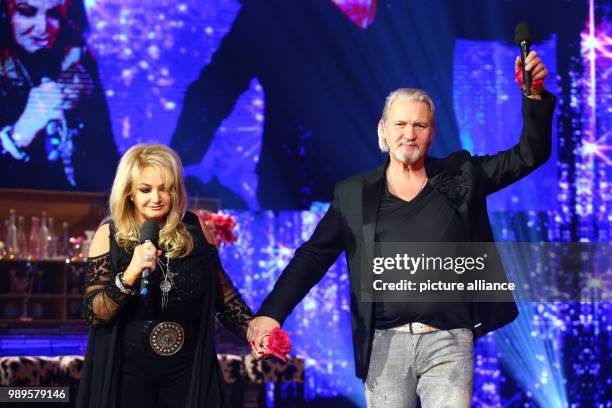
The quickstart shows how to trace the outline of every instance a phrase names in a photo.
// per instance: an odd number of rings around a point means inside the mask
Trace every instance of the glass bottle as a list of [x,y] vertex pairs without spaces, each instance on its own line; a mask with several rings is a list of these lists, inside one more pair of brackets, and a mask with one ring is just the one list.
[[31,221],[31,225],[29,241],[29,254],[32,259],[40,259],[40,247],[41,249],[40,240],[40,220],[37,216],[32,216]]
[[9,224],[7,228],[6,239],[6,243],[8,255],[9,259],[14,259],[19,256],[19,252],[17,236],[16,213],[14,209],[10,209],[9,213],[10,215],[9,220]]
[[41,215],[40,231],[39,246],[38,258],[43,259],[47,258],[48,242],[49,230],[47,224],[47,212],[43,211]]
[[7,220],[4,220],[3,237],[4,241],[0,241],[0,243],[2,247],[0,251],[0,256],[3,260],[4,259],[8,257],[8,235],[9,235],[8,231],[10,223],[9,219],[5,219]]
[[17,242],[19,250],[19,258],[24,259],[28,257],[28,240],[26,235],[25,222],[25,216],[18,216]]
[[66,257],[68,258],[72,256],[72,253],[69,240],[70,236],[69,235],[69,226],[68,222],[62,222],[62,233],[61,238],[59,244],[59,253],[62,257]]
[[57,248],[57,237],[54,232],[54,218],[49,216],[48,220],[48,224],[47,247],[47,258],[52,259],[58,257]]

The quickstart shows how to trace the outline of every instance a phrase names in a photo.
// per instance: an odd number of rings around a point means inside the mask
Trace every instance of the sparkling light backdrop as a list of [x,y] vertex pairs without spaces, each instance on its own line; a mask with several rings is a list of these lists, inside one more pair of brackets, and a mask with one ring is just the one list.
[[[517,53],[516,45],[493,42],[458,40],[455,44],[454,81],[453,98],[462,147],[474,154],[480,155],[491,154],[508,149],[517,143],[522,128],[521,97],[513,76],[507,74],[512,71]],[[510,208],[514,211],[525,210],[544,210],[556,208],[556,202],[549,199],[557,194],[557,149],[558,135],[555,116],[553,131],[553,152],[548,162],[526,178],[490,196],[488,200],[488,210],[493,211],[503,211]],[[555,95],[559,95],[556,45],[558,40],[554,37],[542,43],[532,45],[534,49],[546,64],[549,74],[545,88]],[[533,194],[536,189],[540,194]]]
[[[496,212],[491,214],[496,238],[501,241],[567,241],[610,242],[610,144],[611,96],[609,75],[611,71],[610,5],[590,3],[591,17],[582,36],[581,57],[572,59],[571,71],[563,74],[571,78],[571,89],[562,92],[555,81],[559,78],[554,61],[554,40],[537,45],[551,67],[550,88],[557,95],[560,108],[555,123],[562,123],[562,133],[555,132],[555,147],[563,152],[531,179],[527,179],[504,195],[491,197]],[[610,407],[612,383],[610,357],[612,306],[608,303],[599,303],[596,293],[579,303],[520,303],[520,318],[508,327],[477,341],[473,407]],[[361,384],[352,377],[352,358],[350,354],[350,332],[348,304],[348,287],[345,266],[341,260],[295,310],[285,326],[302,338],[296,338],[296,352],[305,355],[309,362],[307,396],[346,394],[362,405]],[[519,109],[511,87],[515,85],[496,72],[512,61],[513,50],[506,45],[491,43],[483,47],[496,57],[488,69],[494,74],[484,79],[492,82],[484,89],[496,91],[488,96],[477,92],[463,74],[469,69],[469,61],[460,60],[455,69],[455,107],[463,143],[475,153],[493,152],[507,147],[516,136],[516,118],[507,118]],[[253,235],[244,229],[268,224],[262,232],[274,235],[267,239],[277,250],[261,249],[266,258],[260,264],[267,272],[255,276],[259,283],[250,279],[244,293],[255,293],[251,304],[259,304],[292,254],[293,248],[307,237],[322,213],[264,214],[236,213],[242,234]],[[243,243],[242,239],[236,248],[224,248],[224,260],[230,271],[244,261],[236,255]],[[470,122],[486,105],[488,97],[493,105],[489,113],[497,121],[493,127],[497,132],[489,132],[492,122],[482,115],[482,121]],[[309,334],[314,327],[326,335],[321,338]],[[244,252],[258,246],[247,239]],[[457,45],[457,50],[475,45],[465,41]],[[334,301],[331,314],[320,312],[329,309],[329,301]],[[240,273],[230,272],[238,281]],[[475,95],[470,104],[466,95]]]
[[[99,64],[100,74],[109,104],[116,142],[121,154],[135,143],[154,142],[169,143],[181,109],[183,95],[189,83],[197,78],[201,69],[208,63],[223,37],[229,30],[241,3],[235,0],[221,0],[212,2],[188,0],[178,2],[163,0],[145,3],[138,0],[88,1],[88,10],[91,27],[91,42]],[[222,123],[210,148],[200,164],[186,167],[186,175],[196,174],[205,182],[214,177],[243,199],[252,208],[258,208],[255,196],[257,181],[254,169],[259,157],[263,116],[263,92],[257,80],[253,80],[248,91],[243,94],[237,102],[233,113]]]
[[[555,123],[556,154],[547,166],[506,192],[491,197],[494,234],[499,241],[562,241],[610,242],[611,200],[610,180],[612,160],[610,154],[612,111],[610,74],[612,70],[611,4],[601,1],[588,0],[591,12],[568,69],[554,63],[559,51],[553,38],[537,44],[552,72],[548,87],[557,94],[559,107]],[[111,0],[86,2],[92,28],[90,40],[98,61],[111,112],[116,141],[122,153],[136,142],[157,141],[167,143],[177,121],[184,90],[209,60],[234,19],[241,3],[235,0],[173,2],[165,0],[152,2]],[[473,407],[612,407],[612,373],[609,367],[612,324],[612,307],[587,296],[582,303],[522,304],[520,317],[514,324],[477,341]],[[289,317],[285,327],[293,338],[295,353],[306,357],[306,398],[344,396],[363,406],[363,385],[354,375],[350,322],[348,277],[345,262],[341,258]],[[517,137],[518,94],[508,72],[515,50],[506,44],[458,41],[456,52],[476,51],[495,56],[485,68],[484,86],[475,88],[469,74],[477,71],[479,61],[456,57],[454,106],[463,145],[476,153],[491,153],[509,146]],[[258,308],[298,246],[308,238],[323,213],[321,209],[307,212],[274,212],[237,211],[239,242],[221,250],[224,265],[251,307]],[[186,171],[217,178],[252,207],[257,209],[255,168],[261,144],[263,90],[254,80],[248,92],[242,95],[230,117],[224,121],[202,163]],[[69,337],[49,339],[0,337],[0,354],[58,354],[81,353],[84,339]],[[368,1],[336,1],[340,6],[355,11],[356,24],[366,28],[368,21],[362,5]]]

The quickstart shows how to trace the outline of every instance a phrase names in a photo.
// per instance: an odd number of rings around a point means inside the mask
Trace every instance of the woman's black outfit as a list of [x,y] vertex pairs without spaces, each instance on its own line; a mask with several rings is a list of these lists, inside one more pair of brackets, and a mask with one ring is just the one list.
[[[148,296],[126,295],[115,284],[115,274],[126,269],[131,260],[132,252],[119,248],[113,237],[115,233],[114,224],[110,222],[111,239],[109,253],[90,259],[86,287],[84,314],[87,322],[90,326],[88,343],[77,402],[77,407],[146,407],[158,405],[172,407],[223,407],[222,380],[214,346],[214,321],[217,311],[224,322],[244,333],[252,314],[223,270],[215,247],[206,241],[196,215],[188,212],[183,221],[191,233],[195,247],[187,257],[169,260],[174,284],[168,295],[168,305],[162,310],[160,285],[166,265],[166,256],[159,257],[161,263],[151,275]],[[175,355],[159,356],[149,346],[149,335],[152,328],[161,321],[180,323],[185,333],[185,343]],[[103,319],[96,312],[111,310],[113,317],[107,320]]]

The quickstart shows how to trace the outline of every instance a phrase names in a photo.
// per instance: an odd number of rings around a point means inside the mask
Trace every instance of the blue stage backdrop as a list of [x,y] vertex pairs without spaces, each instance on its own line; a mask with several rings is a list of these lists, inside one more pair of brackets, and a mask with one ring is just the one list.
[[[610,343],[612,339],[612,304],[598,301],[603,291],[610,291],[610,274],[606,286],[597,289],[581,303],[520,303],[520,317],[507,327],[483,337],[476,342],[473,406],[484,408],[519,407],[606,407],[610,399]],[[364,406],[362,382],[355,377],[351,336],[349,283],[345,260],[341,257],[287,319],[284,328],[289,332],[294,346],[292,354],[303,356],[306,362],[306,378],[305,395],[309,402],[316,398],[345,400],[357,406]],[[292,256],[295,248],[312,233],[324,211],[302,211],[272,212],[232,211],[238,222],[236,232],[239,237],[238,243],[221,248],[222,261],[229,275],[248,303],[255,308],[259,306]],[[560,241],[563,227],[561,214],[557,211],[535,212],[492,212],[492,221],[496,238],[500,241],[520,242],[535,241]],[[0,355],[55,355],[84,353],[87,339],[85,330],[81,335],[0,335]],[[518,254],[510,253],[503,259],[512,267]],[[525,277],[520,268],[519,277]]]
[[[431,154],[442,155],[463,147],[475,154],[494,153],[515,143],[519,135],[520,97],[513,79],[513,62],[518,49],[513,44],[514,25],[523,18],[532,21],[536,45],[551,71],[546,85],[569,108],[572,60],[580,57],[579,38],[585,27],[588,5],[584,0],[535,2],[524,0],[501,2],[462,0],[405,1],[401,0],[248,0],[193,1],[75,0],[72,9],[84,6],[86,14],[71,13],[68,25],[80,27],[69,42],[60,35],[54,49],[17,52],[24,39],[11,30],[13,18],[3,13],[4,30],[0,34],[4,72],[0,86],[0,127],[6,135],[28,122],[33,140],[17,154],[3,145],[0,169],[11,175],[0,180],[0,187],[43,188],[105,191],[110,185],[119,154],[138,142],[162,142],[177,149],[185,164],[190,195],[220,197],[225,208],[242,209],[308,210],[313,202],[328,202],[335,182],[381,164],[385,157],[377,150],[376,127],[386,94],[399,87],[420,87],[431,93],[437,105],[438,132]],[[491,198],[490,209],[552,209],[556,207],[558,160],[556,150],[552,160],[530,178]],[[37,94],[51,106],[56,98],[49,82],[73,97],[58,116],[51,107],[42,115],[28,106],[29,95]],[[3,10],[15,0],[1,0]],[[530,194],[536,185],[541,194]]]
[[[610,398],[610,384],[612,373],[607,366],[610,362],[609,344],[612,339],[612,304],[599,302],[601,292],[611,289],[603,287],[596,290],[581,303],[520,303],[520,317],[510,325],[479,340],[476,344],[475,384],[473,402],[474,407],[605,407]],[[291,334],[295,353],[306,357],[307,399],[343,397],[363,406],[363,384],[354,375],[354,365],[352,352],[349,283],[345,260],[342,256],[320,282],[315,286],[287,320],[284,327]],[[272,288],[276,280],[293,255],[294,248],[310,236],[324,212],[248,212],[233,212],[237,219],[239,242],[222,249],[223,264],[250,304],[257,308]],[[496,239],[503,242],[559,242],[563,228],[559,211],[532,211],[528,212],[495,212],[491,213]],[[504,256],[504,263],[511,266],[520,254],[510,253]],[[524,279],[529,272],[517,269],[515,273]],[[611,284],[612,276],[607,273],[607,285]],[[566,278],[572,279],[568,271]]]
[[[537,48],[551,71],[546,86],[558,96],[553,158],[542,168],[509,189],[492,195],[489,202],[496,238],[501,241],[610,242],[612,160],[610,156],[612,44],[610,2],[590,0],[546,1],[432,0],[252,0],[180,1],[88,0],[84,3],[90,31],[65,44],[64,54],[16,53],[8,24],[1,20],[0,130],[8,136],[20,119],[35,129],[33,143],[22,151],[4,150],[0,156],[1,186],[103,191],[109,187],[118,155],[137,142],[171,143],[184,158],[191,195],[217,196],[238,220],[238,243],[221,249],[225,267],[249,303],[257,309],[297,247],[311,235],[337,180],[383,162],[376,145],[376,124],[387,92],[401,86],[420,86],[431,93],[439,109],[435,156],[463,147],[478,155],[508,148],[518,140],[520,95],[513,81],[513,26],[523,18],[533,23]],[[477,341],[474,407],[609,407],[612,400],[610,360],[611,304],[598,302],[595,294],[581,303],[522,304],[518,321]],[[363,385],[354,377],[346,264],[341,258],[287,320],[286,328],[292,336],[296,353],[307,357],[307,399],[341,397],[363,405]],[[50,121],[38,124],[34,110],[24,113],[31,90],[43,86],[50,102],[56,99],[48,79],[73,96],[62,112],[45,112]],[[84,339],[65,338],[62,342],[3,337],[0,352],[8,355],[28,341],[50,346],[48,353],[79,352]],[[11,0],[0,0],[4,11]],[[611,290],[609,280],[600,290]]]

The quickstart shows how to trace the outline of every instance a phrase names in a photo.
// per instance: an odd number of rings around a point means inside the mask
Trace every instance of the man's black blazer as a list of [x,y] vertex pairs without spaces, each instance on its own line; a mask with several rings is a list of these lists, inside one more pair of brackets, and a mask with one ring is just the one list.
[[[385,165],[374,170],[354,176],[337,184],[334,193],[334,200],[309,240],[297,249],[293,258],[283,272],[257,314],[268,316],[282,323],[313,286],[320,280],[343,250],[346,255],[350,280],[352,325],[356,375],[362,379],[366,378],[374,329],[373,314],[373,302],[360,302],[362,274],[372,272],[363,270],[363,256],[373,256],[376,221],[381,196],[385,183]],[[486,197],[524,177],[541,165],[550,157],[552,141],[552,120],[556,101],[552,94],[545,92],[541,101],[523,97],[523,127],[519,143],[511,148],[493,155],[475,156],[464,150],[456,152],[442,159],[427,158],[425,166],[429,182],[458,212],[464,224],[466,235],[471,242],[493,242],[492,230],[487,212]],[[507,324],[516,318],[518,311],[515,302],[501,303],[475,303],[473,310],[474,333],[476,338]]]

